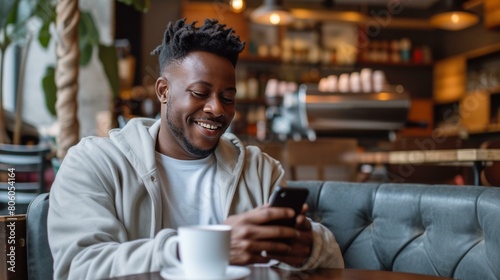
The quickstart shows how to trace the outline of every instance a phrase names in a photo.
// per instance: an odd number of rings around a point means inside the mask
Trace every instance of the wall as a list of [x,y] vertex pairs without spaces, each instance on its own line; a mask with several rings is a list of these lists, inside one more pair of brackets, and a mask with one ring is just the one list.
[[162,41],[163,35],[167,25],[171,21],[175,21],[180,18],[180,14],[181,0],[171,0],[167,1],[161,0],[151,0],[151,6],[149,11],[142,18],[142,32],[141,36],[142,42],[141,49],[142,49],[140,69],[141,77],[140,84],[147,84],[154,83],[158,75],[158,60],[157,56],[151,56],[150,52],[154,50]]
[[457,55],[486,46],[492,45],[500,43],[500,31],[491,31],[486,29],[482,23],[481,23],[461,31],[453,32],[449,32],[439,31],[440,35],[435,37],[439,39],[439,48],[440,46],[439,53],[441,54],[441,58]]

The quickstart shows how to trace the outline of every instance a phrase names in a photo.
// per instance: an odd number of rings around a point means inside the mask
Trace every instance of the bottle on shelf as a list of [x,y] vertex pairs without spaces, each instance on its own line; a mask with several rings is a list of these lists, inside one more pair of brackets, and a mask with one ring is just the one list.
[[402,38],[400,41],[400,47],[401,57],[401,61],[406,63],[411,61],[411,50],[412,44],[410,39],[408,38]]
[[258,97],[259,89],[259,82],[256,76],[255,75],[251,75],[247,80],[247,84],[246,87],[247,91],[246,94],[246,98],[251,99],[255,99]]

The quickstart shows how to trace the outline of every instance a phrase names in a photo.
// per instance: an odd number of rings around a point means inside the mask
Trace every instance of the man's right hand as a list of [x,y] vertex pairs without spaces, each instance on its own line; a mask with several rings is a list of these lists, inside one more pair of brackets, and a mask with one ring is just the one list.
[[300,237],[301,233],[298,229],[284,226],[263,225],[276,220],[291,218],[295,216],[293,209],[289,208],[269,207],[269,205],[265,205],[242,214],[230,216],[223,224],[232,225],[231,242],[230,263],[234,265],[244,265],[256,263],[266,263],[275,256],[285,255],[293,249],[291,245],[279,240],[296,239]]

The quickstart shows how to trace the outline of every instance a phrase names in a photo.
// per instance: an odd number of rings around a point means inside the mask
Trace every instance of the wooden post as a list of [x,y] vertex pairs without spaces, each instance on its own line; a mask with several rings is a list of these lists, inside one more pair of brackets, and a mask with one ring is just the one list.
[[79,140],[79,123],[77,117],[77,100],[78,84],[79,62],[78,25],[80,16],[79,9],[78,0],[58,0],[56,11],[57,11],[56,27],[58,36],[58,42],[56,51],[57,57],[56,77],[57,95],[56,107],[57,117],[60,127],[60,131],[57,137],[57,142],[58,148],[57,153],[57,157],[62,160],[70,147],[76,144]]

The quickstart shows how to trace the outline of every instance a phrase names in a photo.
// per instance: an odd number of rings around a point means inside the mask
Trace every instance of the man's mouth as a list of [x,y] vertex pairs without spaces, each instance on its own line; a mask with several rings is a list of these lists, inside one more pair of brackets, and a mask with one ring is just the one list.
[[220,125],[212,125],[207,123],[201,122],[195,122],[199,125],[206,129],[212,130],[216,130],[218,128],[222,126]]

